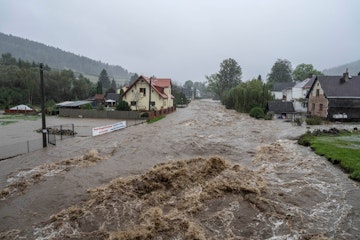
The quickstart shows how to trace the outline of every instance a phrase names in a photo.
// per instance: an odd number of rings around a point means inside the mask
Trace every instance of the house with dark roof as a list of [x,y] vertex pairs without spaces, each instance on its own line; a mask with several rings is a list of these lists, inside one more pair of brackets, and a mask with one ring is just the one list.
[[276,82],[273,87],[272,91],[271,91],[275,99],[279,100],[283,100],[286,99],[287,94],[290,89],[297,83],[293,82]]
[[307,95],[308,101],[308,113],[313,116],[317,116],[331,120],[342,119],[360,120],[360,76],[355,76],[351,77],[347,71],[341,76],[317,76]]
[[274,100],[272,101],[268,101],[265,111],[267,114],[267,112],[271,112],[277,116],[277,118],[283,118],[281,119],[289,118],[293,118],[293,117],[295,113],[294,107],[292,102],[279,100]]
[[153,77],[149,78],[144,76],[140,76],[136,81],[132,83],[120,97],[125,101],[128,102],[132,110],[157,110],[173,108],[173,103],[174,97],[171,93],[171,88],[172,86],[170,78],[159,78]]

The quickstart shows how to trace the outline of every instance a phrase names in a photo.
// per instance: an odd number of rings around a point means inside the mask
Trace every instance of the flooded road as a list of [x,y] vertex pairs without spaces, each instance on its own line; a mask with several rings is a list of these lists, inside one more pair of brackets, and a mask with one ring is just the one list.
[[[133,126],[110,134],[94,137],[77,137],[60,142],[55,146],[0,162],[0,238],[9,239],[127,239],[357,239],[360,234],[360,193],[359,184],[349,179],[346,174],[323,158],[314,154],[310,149],[296,144],[296,138],[307,130],[305,126],[295,126],[281,120],[266,121],[253,119],[246,115],[227,110],[217,102],[204,100],[192,102],[187,108],[179,109],[156,123]],[[336,128],[351,128],[351,126],[337,124]]]

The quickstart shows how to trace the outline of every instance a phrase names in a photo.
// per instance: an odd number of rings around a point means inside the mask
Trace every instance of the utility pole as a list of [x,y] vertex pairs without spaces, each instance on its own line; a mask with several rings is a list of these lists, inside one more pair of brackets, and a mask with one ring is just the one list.
[[152,86],[151,88],[152,82],[152,77],[150,77],[149,93],[149,111],[151,110],[150,106],[151,108],[151,96]]
[[40,63],[40,79],[41,97],[41,103],[42,121],[42,126],[43,144],[43,148],[47,147],[47,143],[46,134],[47,132],[46,128],[45,113],[45,91],[44,87],[43,70],[43,63]]

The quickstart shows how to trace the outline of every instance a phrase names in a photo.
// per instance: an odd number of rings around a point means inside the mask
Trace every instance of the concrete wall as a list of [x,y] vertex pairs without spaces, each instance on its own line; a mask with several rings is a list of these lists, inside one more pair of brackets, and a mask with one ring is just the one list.
[[105,111],[81,109],[72,109],[60,108],[59,111],[59,116],[66,117],[72,117],[76,118],[80,117],[87,118],[100,118],[119,119],[140,119],[141,117],[140,118],[141,113],[133,111]]

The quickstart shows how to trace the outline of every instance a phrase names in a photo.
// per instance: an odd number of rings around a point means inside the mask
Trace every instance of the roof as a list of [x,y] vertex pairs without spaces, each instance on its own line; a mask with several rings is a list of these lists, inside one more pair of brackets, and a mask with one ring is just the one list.
[[162,87],[162,88],[171,87],[171,79],[169,78],[156,78],[152,80],[152,84],[155,86]]
[[286,89],[293,88],[291,87],[295,86],[296,82],[277,82],[274,84],[273,91],[282,91]]
[[15,110],[28,111],[32,111],[34,110],[26,105],[18,105],[9,109],[11,110]]
[[95,100],[103,100],[104,98],[104,94],[95,94],[94,99]]
[[63,102],[55,105],[62,107],[76,107],[87,104],[92,103],[92,101],[82,100],[80,101],[71,101]]
[[286,101],[280,101],[282,100],[276,101],[277,100],[273,101],[268,101],[267,106],[268,111],[271,111],[275,113],[275,114],[288,113],[293,113],[295,112],[294,107],[292,102]]
[[[315,87],[314,86],[316,82],[320,83],[322,90],[323,88],[324,93],[327,98],[360,98],[360,76],[354,76],[350,78],[346,81],[343,81],[343,76],[317,76],[314,83],[311,88]],[[308,96],[311,91],[311,89],[310,90],[308,94]]]
[[106,96],[106,98],[107,100],[111,100],[118,101],[120,96],[120,94],[114,93],[108,93]]
[[308,78],[300,82],[296,83],[297,84],[293,87],[297,88],[310,89],[314,81],[315,81],[315,77],[311,77],[313,78]]

